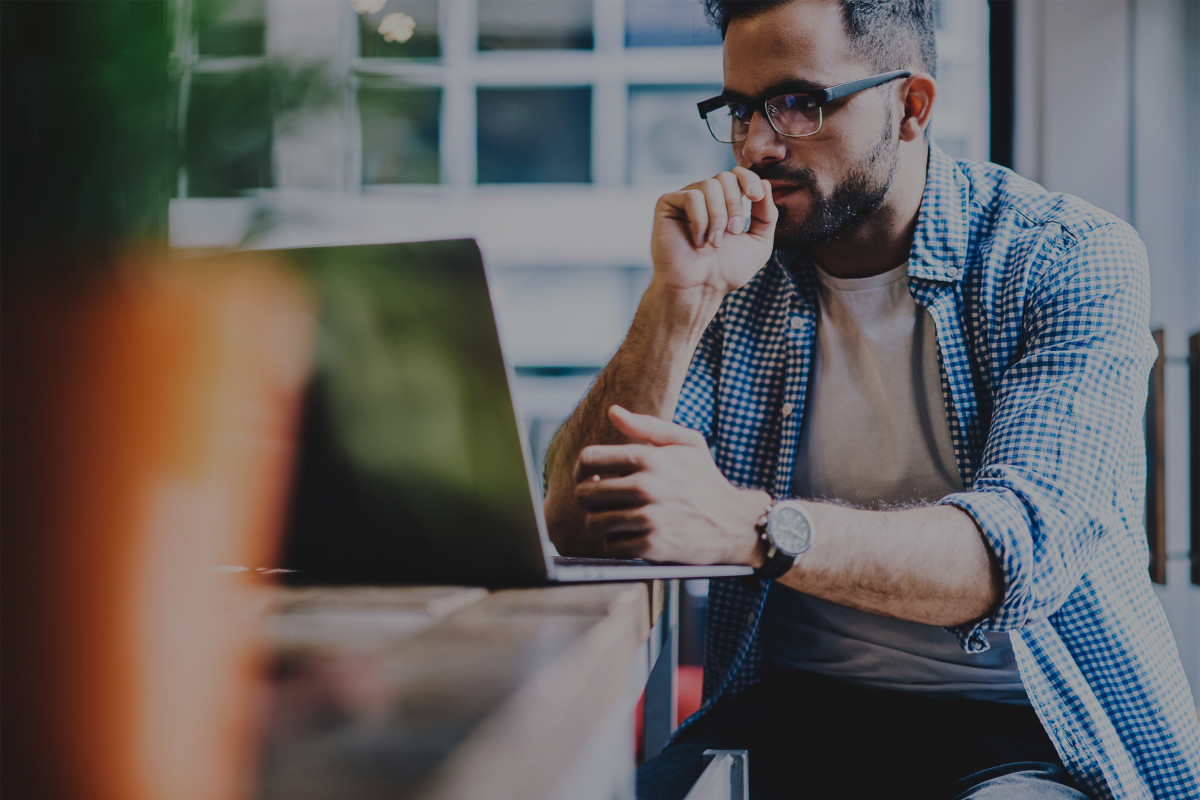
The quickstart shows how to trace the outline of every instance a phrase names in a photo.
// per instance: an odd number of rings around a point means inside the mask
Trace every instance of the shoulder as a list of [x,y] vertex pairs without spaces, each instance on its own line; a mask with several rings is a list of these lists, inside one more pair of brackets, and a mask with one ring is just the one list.
[[1148,281],[1147,251],[1133,227],[1119,217],[1069,193],[1051,191],[1005,167],[990,163],[954,160],[933,146],[931,150],[927,194],[935,198],[942,228],[960,234],[961,254],[972,282],[987,294],[987,287],[1007,293],[1015,289],[1025,292],[1086,278],[1096,289],[1105,284]]
[[[1144,248],[1135,229],[1117,216],[1071,194],[1052,191],[1006,168],[991,163],[958,161],[955,165],[964,182],[968,198],[971,238],[977,246],[995,250],[1023,252],[1038,256],[1036,262],[1043,265],[1057,261],[1076,252],[1092,250],[1099,244],[1124,263],[1132,255],[1135,261],[1144,261]],[[1086,263],[1098,261],[1094,252]]]

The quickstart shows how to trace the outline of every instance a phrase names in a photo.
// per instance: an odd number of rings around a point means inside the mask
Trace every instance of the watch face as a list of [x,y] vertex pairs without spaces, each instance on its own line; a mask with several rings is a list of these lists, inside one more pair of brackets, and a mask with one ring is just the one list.
[[807,514],[797,506],[781,505],[773,509],[769,517],[768,527],[769,535],[778,549],[791,554],[800,554],[807,550],[811,542],[812,530]]

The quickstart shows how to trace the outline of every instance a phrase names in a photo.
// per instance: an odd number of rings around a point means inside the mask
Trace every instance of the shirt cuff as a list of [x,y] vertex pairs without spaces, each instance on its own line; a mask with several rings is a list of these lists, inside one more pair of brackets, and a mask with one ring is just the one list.
[[1003,577],[1003,596],[1000,605],[992,615],[976,622],[948,629],[955,634],[963,651],[970,653],[982,653],[990,648],[984,631],[1008,631],[1023,625],[1029,610],[1028,571],[1024,566],[1032,563],[1032,537],[1030,533],[1030,520],[1024,506],[1007,491],[976,490],[948,495],[939,501],[939,505],[953,505],[971,516],[998,562]]

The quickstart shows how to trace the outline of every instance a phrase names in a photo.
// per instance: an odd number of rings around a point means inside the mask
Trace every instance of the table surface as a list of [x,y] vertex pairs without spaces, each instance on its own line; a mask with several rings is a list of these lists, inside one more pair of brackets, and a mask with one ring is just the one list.
[[629,757],[633,747],[633,704],[645,679],[647,643],[663,608],[663,584],[658,582],[564,586],[498,591],[460,587],[330,587],[282,589],[271,626],[272,670],[268,726],[260,765],[257,796],[269,800],[321,798],[486,798],[492,799],[554,797],[567,769],[594,740],[597,721],[627,713]]

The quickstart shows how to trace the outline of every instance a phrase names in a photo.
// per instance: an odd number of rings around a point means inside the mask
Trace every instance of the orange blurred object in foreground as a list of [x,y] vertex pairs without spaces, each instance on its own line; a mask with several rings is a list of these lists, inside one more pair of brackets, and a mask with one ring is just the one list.
[[152,800],[232,800],[246,795],[255,757],[260,697],[259,623],[265,608],[264,585],[256,572],[222,572],[222,565],[270,566],[275,558],[293,448],[294,423],[312,349],[314,304],[302,279],[262,254],[240,254],[213,259],[127,258],[112,270],[81,270],[47,279],[5,282],[3,319],[4,795],[24,798]]

